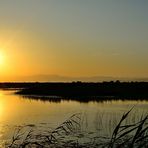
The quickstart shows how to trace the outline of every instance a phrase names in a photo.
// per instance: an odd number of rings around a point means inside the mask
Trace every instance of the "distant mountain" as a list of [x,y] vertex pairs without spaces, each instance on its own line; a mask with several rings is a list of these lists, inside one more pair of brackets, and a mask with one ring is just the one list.
[[103,77],[99,76],[89,77],[71,77],[67,76],[51,75],[36,75],[34,76],[26,77],[27,80],[29,77],[29,80],[38,81],[36,80],[41,81],[48,81],[63,82],[67,82],[76,81],[91,82],[109,81],[114,79],[115,81],[115,78],[111,77]]
[[34,75],[30,76],[21,76],[13,77],[15,76],[7,77],[5,75],[5,77],[0,76],[0,81],[2,82],[6,81],[9,82],[13,81],[16,82],[14,81],[23,82],[41,82],[39,81],[44,82],[66,82],[77,81],[90,82],[94,82],[111,81],[117,81],[115,80],[124,81],[144,81],[148,82],[148,78],[134,78],[118,77],[114,77],[100,76],[84,77],[86,76],[82,77],[71,77],[67,76],[53,75]]

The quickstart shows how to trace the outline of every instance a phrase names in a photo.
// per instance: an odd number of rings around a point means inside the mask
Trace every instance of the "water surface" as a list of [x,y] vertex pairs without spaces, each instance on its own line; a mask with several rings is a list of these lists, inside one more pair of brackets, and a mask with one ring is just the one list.
[[117,123],[120,119],[122,114],[127,111],[134,106],[135,106],[127,121],[128,123],[139,121],[142,115],[148,113],[148,101],[123,101],[119,100],[114,101],[94,102],[82,103],[75,101],[71,101],[51,102],[38,100],[28,99],[14,94],[14,91],[2,91],[1,89],[0,94],[0,142],[1,144],[13,136],[14,130],[17,126],[24,126],[26,125],[32,127],[40,127],[41,131],[50,128],[54,128],[67,119],[72,115],[76,113],[82,113],[84,118],[85,118],[84,123],[85,127],[84,129],[91,131],[96,131],[98,134],[103,135],[111,136],[111,133]]

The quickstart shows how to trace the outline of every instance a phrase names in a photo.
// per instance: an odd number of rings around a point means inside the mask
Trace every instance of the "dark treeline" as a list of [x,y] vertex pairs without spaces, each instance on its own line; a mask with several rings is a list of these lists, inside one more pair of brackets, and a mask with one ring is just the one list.
[[36,86],[38,85],[35,85],[39,83],[31,82],[2,82],[4,83],[0,83],[0,89],[19,89],[32,87]]
[[110,81],[112,82],[92,83],[81,82],[61,83],[15,83],[0,83],[0,88],[7,89],[14,89],[18,88],[22,89],[20,90],[16,93],[23,95],[33,95],[52,96],[73,97],[87,97],[91,96],[110,97],[114,97],[119,98],[117,97],[142,98],[148,98],[148,82],[125,82],[115,81],[117,82]]

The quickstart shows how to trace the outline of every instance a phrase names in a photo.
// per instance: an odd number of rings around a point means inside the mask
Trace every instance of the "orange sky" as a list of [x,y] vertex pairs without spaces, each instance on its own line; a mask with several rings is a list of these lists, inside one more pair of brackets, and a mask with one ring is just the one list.
[[148,73],[148,57],[147,59],[148,51],[148,26],[147,11],[148,2],[144,1],[117,2],[117,1],[110,2],[93,0],[94,1],[75,1],[71,2],[67,0],[59,1],[20,1],[16,0],[12,2],[2,1],[0,3],[0,18],[1,22],[0,27],[0,77],[11,77],[36,75],[40,74],[53,75],[53,74],[65,76],[77,77],[84,76],[102,76],[125,77],[147,77]]

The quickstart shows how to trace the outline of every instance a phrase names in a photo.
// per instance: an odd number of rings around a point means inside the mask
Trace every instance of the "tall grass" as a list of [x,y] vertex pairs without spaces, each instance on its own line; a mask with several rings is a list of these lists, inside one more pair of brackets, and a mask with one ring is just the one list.
[[[120,119],[112,133],[111,137],[96,136],[92,137],[87,134],[87,132],[83,132],[84,116],[80,113],[75,114],[70,117],[54,129],[52,130],[47,130],[46,132],[38,134],[35,134],[34,130],[32,129],[26,132],[24,129],[25,127],[17,129],[11,141],[6,147],[11,148],[33,148],[31,147],[40,148],[45,148],[49,147],[54,148],[56,147],[61,148],[69,147],[67,148],[78,148],[83,147],[90,148],[99,148],[97,147],[106,148],[138,148],[147,148],[148,146],[148,115],[142,116],[141,115],[141,119],[137,122],[132,124],[127,123],[127,120],[132,112],[133,108],[122,115],[121,119]],[[101,123],[101,126],[103,123],[100,115],[97,119],[101,121],[96,121],[97,124]],[[84,142],[80,141],[84,140]],[[84,123],[87,124],[87,122]]]
[[127,147],[131,148],[138,147],[148,147],[148,115],[144,116],[146,117],[141,117],[141,120],[138,122],[134,124],[123,124],[125,120],[129,115],[132,109],[131,110],[124,114],[123,115],[121,119],[116,127],[113,132],[109,146],[109,148],[120,147]]
[[28,132],[24,132],[24,129],[25,127],[18,128],[15,132],[10,143],[5,147],[11,148],[15,148],[40,147],[64,147],[68,144],[69,147],[71,147],[75,146],[76,142],[72,140],[67,143],[64,143],[66,142],[62,139],[73,134],[80,132],[81,124],[81,114],[79,113],[73,115],[57,127],[51,131],[48,131],[48,129],[46,134],[34,134],[33,128],[32,130],[31,128]]

